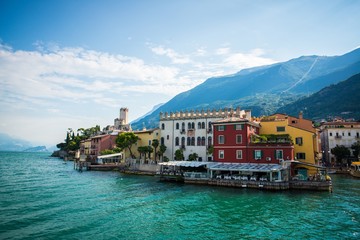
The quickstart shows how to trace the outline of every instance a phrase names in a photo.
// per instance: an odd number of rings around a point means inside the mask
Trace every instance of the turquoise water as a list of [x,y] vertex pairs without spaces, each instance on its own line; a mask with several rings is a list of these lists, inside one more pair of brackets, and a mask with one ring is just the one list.
[[64,164],[62,160],[48,157],[49,153],[14,153],[0,152],[0,239],[360,239],[360,180],[345,176],[333,176],[334,193],[301,191],[272,192],[249,189],[237,189],[166,183],[159,182],[155,177],[126,175],[116,172],[76,172],[71,162]]

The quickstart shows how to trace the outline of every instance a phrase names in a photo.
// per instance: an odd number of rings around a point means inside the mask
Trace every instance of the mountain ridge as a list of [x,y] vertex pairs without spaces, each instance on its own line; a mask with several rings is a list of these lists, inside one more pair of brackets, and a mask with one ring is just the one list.
[[151,114],[132,124],[133,129],[141,129],[144,125],[149,128],[158,126],[159,116],[159,112],[170,112],[184,110],[200,110],[210,108],[219,108],[239,106],[244,109],[251,109],[253,114],[259,116],[273,113],[280,107],[291,103],[307,95],[314,93],[331,84],[335,84],[360,72],[360,48],[339,56],[318,56],[314,55],[298,57],[287,61],[253,68],[244,69],[234,74],[220,77],[213,77],[193,88],[177,95],[164,104]]

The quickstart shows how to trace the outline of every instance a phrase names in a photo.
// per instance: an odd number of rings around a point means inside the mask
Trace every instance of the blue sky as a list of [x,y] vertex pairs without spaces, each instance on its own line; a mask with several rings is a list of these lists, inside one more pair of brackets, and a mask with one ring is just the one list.
[[168,101],[177,94],[190,89],[211,77],[234,73],[245,68],[274,63],[305,55],[341,55],[360,46],[360,1],[342,0],[292,1],[190,0],[175,1],[163,0],[102,1],[82,0],[31,0],[1,0],[0,5],[0,132],[31,141],[35,144],[55,145],[64,139],[67,128],[91,127],[99,123],[101,127],[113,124],[113,119],[117,117],[120,107],[128,107],[131,121],[151,110],[153,106]]

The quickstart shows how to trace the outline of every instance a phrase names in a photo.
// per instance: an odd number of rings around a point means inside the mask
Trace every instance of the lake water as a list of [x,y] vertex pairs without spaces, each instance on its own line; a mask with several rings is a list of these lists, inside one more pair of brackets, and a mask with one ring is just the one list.
[[0,152],[0,239],[360,239],[360,180],[348,176],[332,175],[334,192],[289,191],[279,192],[272,192],[253,189],[239,189],[168,183],[159,182],[156,177],[127,175],[116,172],[105,172],[85,171],[81,173],[74,170],[72,162],[65,163],[57,158],[50,158],[48,153],[20,153]]

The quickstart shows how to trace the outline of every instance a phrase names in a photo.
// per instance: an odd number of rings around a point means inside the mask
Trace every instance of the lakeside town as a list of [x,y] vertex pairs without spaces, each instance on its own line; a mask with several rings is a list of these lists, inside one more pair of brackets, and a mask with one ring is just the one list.
[[[297,117],[278,113],[270,116],[253,117],[250,110],[228,108],[212,110],[170,112],[160,113],[158,128],[133,131],[128,121],[129,108],[121,108],[119,117],[114,120],[114,125],[108,126],[101,131],[99,126],[89,129],[79,129],[76,136],[73,130],[69,129],[65,143],[59,144],[59,156],[67,160],[74,160],[74,168],[80,171],[87,170],[118,170],[126,173],[155,175],[164,181],[179,181],[187,183],[234,187],[268,189],[274,190],[297,189],[303,189],[332,191],[331,174],[336,172],[346,174],[350,172],[356,175],[357,166],[350,163],[358,161],[360,145],[360,122],[335,119],[330,122],[323,122],[315,127],[312,121],[304,118],[301,111]],[[353,171],[349,171],[350,167],[355,167]]]

